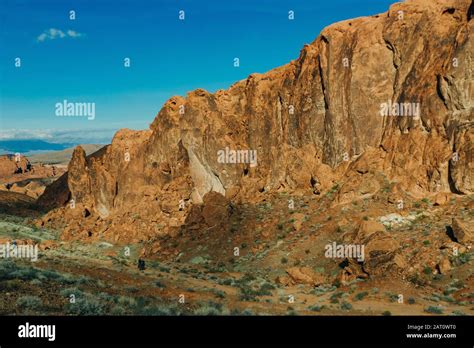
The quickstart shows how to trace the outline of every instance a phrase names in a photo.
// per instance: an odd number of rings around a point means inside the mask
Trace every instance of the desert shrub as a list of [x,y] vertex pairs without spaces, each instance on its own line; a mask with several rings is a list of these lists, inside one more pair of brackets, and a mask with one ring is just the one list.
[[424,286],[426,284],[426,280],[425,280],[418,276],[418,274],[414,274],[408,278],[409,281],[415,285],[420,286]]
[[38,272],[36,269],[29,267],[25,267],[27,268],[20,268],[10,274],[10,279],[13,278],[20,279],[25,281],[35,279],[37,276]]
[[355,295],[354,299],[357,301],[360,301],[361,300],[368,295],[368,292],[366,291],[362,292],[361,292]]
[[194,313],[196,315],[210,316],[222,314],[223,310],[223,308],[222,304],[210,301],[206,303],[200,303],[200,307],[195,310]]
[[135,299],[127,296],[121,296],[117,298],[117,303],[122,306],[131,307],[132,307],[136,306],[137,302]]
[[400,297],[396,294],[393,294],[389,293],[388,295],[390,302],[397,302],[399,298]]
[[30,281],[31,286],[32,285],[39,286],[42,284],[42,281],[38,279],[34,279]]
[[61,276],[59,273],[53,270],[41,270],[41,275],[47,279],[53,280],[57,280],[62,277]]
[[245,286],[241,286],[239,287],[240,291],[240,297],[239,297],[241,301],[256,301],[256,298],[257,296],[255,292],[251,287]]
[[11,275],[18,270],[18,268],[16,264],[11,260],[4,260],[0,261],[0,280],[6,280],[14,278],[15,277]]
[[72,315],[91,316],[100,315],[104,315],[106,311],[105,305],[97,299],[91,295],[87,294],[84,296],[82,296],[75,299],[75,303],[68,302],[65,307],[65,313]]
[[423,271],[424,274],[428,275],[432,274],[432,270],[431,268],[427,266],[427,267],[424,268]]
[[409,297],[411,298],[408,298],[407,302],[409,303],[407,304],[414,304],[415,303],[415,299],[413,297]]
[[341,306],[341,309],[344,310],[351,310],[353,308],[351,304],[345,301],[343,301],[340,306]]
[[112,308],[110,312],[111,315],[118,315],[116,316],[124,315],[126,312],[126,310],[122,307],[118,305]]
[[267,293],[265,294],[267,295],[271,295],[270,290],[274,290],[275,288],[275,286],[273,284],[269,283],[265,282],[267,283],[262,284],[259,291]]
[[143,308],[138,314],[148,316],[168,316],[179,315],[180,313],[179,309],[178,308],[175,304],[163,305],[165,304],[161,304],[159,305],[149,305]]
[[28,295],[27,296],[23,296],[17,299],[16,303],[19,308],[24,309],[38,309],[42,304],[42,302],[40,298],[36,296],[32,296]]
[[334,291],[338,288],[336,286],[328,284],[323,284],[311,290],[310,293],[313,294],[317,295],[322,294],[328,292]]
[[447,302],[451,303],[455,303],[457,301],[454,298],[448,295],[444,295],[440,297],[441,300]]
[[330,302],[333,303],[339,303],[339,299],[343,296],[344,292],[339,291],[335,293],[330,296]]
[[443,292],[444,295],[449,295],[459,290],[458,288],[450,286],[448,286]]
[[242,311],[238,309],[232,309],[230,313],[230,315],[237,316],[251,316],[255,315],[250,309],[246,309]]
[[455,266],[459,266],[461,265],[469,262],[471,258],[471,254],[469,253],[461,253],[457,256],[454,256],[450,258],[450,260],[454,267]]
[[228,279],[220,280],[219,279],[218,284],[223,285],[229,286],[233,285],[234,282],[233,279],[229,278]]
[[86,276],[80,276],[80,277],[76,279],[76,283],[79,284],[85,285],[86,284],[93,284],[94,282],[95,281],[91,278]]
[[442,308],[435,306],[430,306],[424,309],[424,311],[428,313],[439,314],[443,314],[443,312]]
[[225,292],[217,289],[212,289],[211,292],[218,298],[225,298],[226,296]]
[[83,294],[83,293],[80,289],[73,287],[75,288],[67,288],[60,291],[61,296],[68,297],[69,297],[72,295],[73,295],[77,298],[82,296]]
[[268,283],[264,283],[259,287],[255,286],[255,288],[252,287],[247,285],[241,285],[239,286],[240,292],[240,299],[243,301],[257,301],[256,297],[261,296],[269,296],[272,294],[270,290],[276,289],[273,285]]
[[388,311],[385,311],[381,314],[384,316],[391,316],[391,312],[387,310]]
[[324,305],[313,305],[307,308],[312,311],[319,312],[323,309],[326,308]]

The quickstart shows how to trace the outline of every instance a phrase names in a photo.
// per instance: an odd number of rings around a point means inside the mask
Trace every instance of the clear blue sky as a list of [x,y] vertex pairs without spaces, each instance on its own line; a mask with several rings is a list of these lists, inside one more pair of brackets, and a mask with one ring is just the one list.
[[[323,28],[330,24],[341,20],[385,12],[394,0],[165,0],[0,0],[0,139],[40,138],[50,141],[107,142],[118,128],[146,129],[165,101],[173,95],[184,95],[195,88],[203,88],[212,92],[224,88],[254,72],[264,72],[295,59],[304,44],[312,42]],[[96,117],[92,122],[86,118],[55,117],[55,104],[64,100],[76,102],[96,102]],[[124,57],[131,57],[131,68],[123,68]],[[178,20],[178,10],[185,10],[185,21]],[[239,57],[241,66],[233,68],[233,57]],[[288,21],[288,10],[295,11],[295,20]],[[21,58],[21,69],[14,66],[16,56]],[[77,12],[75,21],[69,19],[69,10]]]

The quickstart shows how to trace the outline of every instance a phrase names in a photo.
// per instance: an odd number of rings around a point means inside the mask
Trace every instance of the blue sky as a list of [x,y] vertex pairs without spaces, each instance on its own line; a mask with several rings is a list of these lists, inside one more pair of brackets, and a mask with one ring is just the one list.
[[[114,132],[119,128],[146,129],[165,101],[173,95],[185,95],[190,89],[203,88],[212,92],[224,88],[254,72],[264,72],[297,58],[304,44],[312,42],[323,28],[330,24],[341,20],[385,12],[394,0],[241,0],[235,1],[213,0],[0,0],[0,139],[38,138],[53,142],[109,142]],[[95,120],[89,120],[85,117],[56,117],[55,104],[65,99],[71,102],[95,102],[96,111]],[[240,68],[235,68],[232,62],[235,57],[240,58]],[[125,68],[123,64],[126,57],[131,59],[131,68]],[[185,20],[180,22],[178,15],[180,10],[185,10]],[[295,11],[294,21],[287,20],[289,10]],[[75,10],[76,20],[69,20],[69,10]],[[14,67],[16,57],[21,58],[21,68]]]

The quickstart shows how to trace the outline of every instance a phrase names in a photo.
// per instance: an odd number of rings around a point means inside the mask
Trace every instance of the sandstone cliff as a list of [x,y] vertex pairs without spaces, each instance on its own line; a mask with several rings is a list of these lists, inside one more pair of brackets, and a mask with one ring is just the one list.
[[[314,194],[315,199],[339,182],[336,204],[376,194],[380,187],[376,178],[381,176],[397,184],[395,189],[420,198],[442,192],[474,194],[472,150],[474,138],[473,117],[472,5],[470,0],[413,0],[395,4],[384,14],[340,22],[326,28],[313,42],[302,49],[298,59],[264,74],[254,74],[224,90],[212,94],[201,89],[191,92],[185,97],[173,97],[166,102],[147,131],[120,130],[110,145],[88,158],[80,147],[75,150],[66,177],[46,191],[40,202],[49,205],[60,192],[62,198],[55,203],[56,209],[47,218],[68,220],[63,238],[101,237],[117,241],[141,241],[172,232],[173,228],[183,224],[193,204],[201,203],[208,191],[217,191],[233,202],[255,201],[268,192],[283,191],[295,194]],[[227,149],[256,151],[256,163],[221,163],[219,152]],[[409,115],[395,116],[399,105]],[[76,209],[70,209],[67,199],[74,199]],[[381,116],[385,104],[392,115]]]

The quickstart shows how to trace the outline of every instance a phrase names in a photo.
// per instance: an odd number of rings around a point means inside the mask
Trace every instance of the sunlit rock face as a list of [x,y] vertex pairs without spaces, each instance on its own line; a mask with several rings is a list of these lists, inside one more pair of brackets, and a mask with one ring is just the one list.
[[[120,130],[115,136],[112,144],[87,158],[82,150],[77,148],[71,161],[61,197],[68,197],[91,212],[89,216],[68,221],[68,231],[78,231],[74,238],[91,237],[85,231],[93,231],[92,235],[118,240],[145,240],[170,231],[184,222],[193,204],[201,204],[207,192],[214,191],[233,201],[254,201],[260,194],[272,191],[317,194],[327,191],[337,182],[343,187],[336,201],[343,203],[361,196],[375,194],[380,188],[375,178],[379,174],[398,184],[398,188],[415,196],[423,196],[440,192],[473,193],[473,96],[472,21],[469,14],[470,0],[414,0],[394,4],[387,13],[340,22],[327,27],[313,42],[302,49],[298,59],[264,74],[254,74],[224,90],[212,94],[200,89],[191,92],[185,97],[172,97],[165,103],[147,131]],[[70,207],[63,199],[56,204],[58,210],[49,213],[52,219],[68,219]]]

